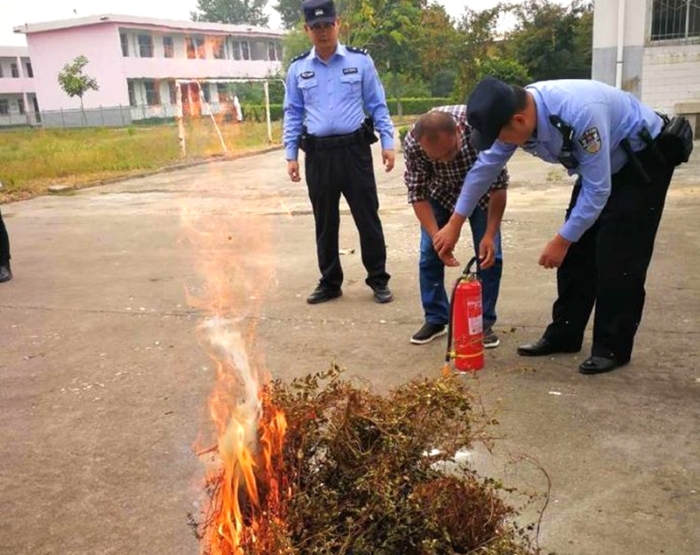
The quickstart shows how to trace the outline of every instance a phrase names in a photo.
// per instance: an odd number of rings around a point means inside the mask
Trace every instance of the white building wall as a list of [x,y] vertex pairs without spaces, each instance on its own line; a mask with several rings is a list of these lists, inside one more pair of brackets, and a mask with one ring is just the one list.
[[663,109],[670,113],[676,113],[676,104],[684,102],[700,101],[700,45],[669,45],[649,47],[645,49],[644,58],[644,77],[642,83],[642,101],[654,107]]

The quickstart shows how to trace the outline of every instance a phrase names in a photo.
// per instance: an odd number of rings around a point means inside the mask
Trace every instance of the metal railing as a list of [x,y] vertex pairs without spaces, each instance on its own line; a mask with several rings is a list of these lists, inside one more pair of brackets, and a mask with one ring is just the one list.
[[696,37],[700,37],[700,0],[653,0],[651,34],[650,38],[653,41],[687,39]]

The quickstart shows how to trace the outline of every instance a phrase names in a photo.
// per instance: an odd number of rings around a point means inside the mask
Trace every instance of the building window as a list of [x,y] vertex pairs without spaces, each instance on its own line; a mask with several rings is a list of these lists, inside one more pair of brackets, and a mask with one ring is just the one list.
[[204,102],[208,104],[212,103],[211,102],[211,96],[210,91],[209,84],[206,83],[202,84],[200,82],[200,86],[202,93]]
[[11,74],[13,78],[19,78],[19,74],[18,65],[15,63],[11,63]]
[[190,59],[205,59],[206,57],[204,42],[204,39],[199,37],[187,37],[186,40],[187,57]]
[[248,41],[233,41],[232,45],[233,47],[233,58],[236,60],[250,60],[250,47]]
[[30,78],[32,78],[34,77],[33,70],[32,66],[30,62],[27,62],[26,65],[27,76]]
[[700,36],[700,3],[696,0],[654,0],[652,10],[651,41],[678,39],[685,39]]
[[0,78],[3,78],[3,75],[2,64],[0,64]]
[[268,42],[268,60],[271,61],[277,61],[277,53],[274,42]]
[[225,57],[224,38],[216,37],[211,40],[213,55],[214,59],[224,59]]
[[127,84],[128,84],[128,90],[129,102],[130,106],[135,107],[137,106],[136,94],[135,90],[135,86],[134,82],[130,80]]
[[144,80],[144,84],[146,95],[146,103],[150,106],[159,105],[161,104],[158,83],[153,80]]
[[128,37],[126,33],[120,33],[120,37],[122,53],[123,57],[128,57],[129,55],[129,46]]
[[224,83],[217,83],[217,90],[218,102],[221,104],[228,102],[228,85]]
[[24,115],[25,113],[25,107],[24,102],[22,99],[18,99],[17,102],[19,114]]
[[174,46],[173,37],[168,36],[164,36],[163,39],[164,58],[174,58]]
[[152,36],[148,35],[138,35],[139,56],[143,58],[152,58],[154,49],[153,46],[153,40]]
[[0,115],[8,115],[9,113],[9,101],[6,99],[0,99]]
[[170,81],[168,82],[169,88],[169,94],[170,104],[172,105],[176,105],[177,103],[177,86],[175,81]]

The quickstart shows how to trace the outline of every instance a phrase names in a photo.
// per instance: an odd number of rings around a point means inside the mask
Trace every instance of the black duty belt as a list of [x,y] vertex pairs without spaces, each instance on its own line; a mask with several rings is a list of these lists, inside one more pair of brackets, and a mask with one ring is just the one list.
[[336,149],[361,144],[366,144],[366,134],[362,126],[352,133],[340,135],[333,135],[321,137],[309,135],[308,138],[313,149],[322,150]]

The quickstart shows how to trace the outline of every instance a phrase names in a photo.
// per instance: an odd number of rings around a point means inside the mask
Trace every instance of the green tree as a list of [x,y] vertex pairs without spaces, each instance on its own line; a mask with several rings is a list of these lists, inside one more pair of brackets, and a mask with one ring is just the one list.
[[303,0],[279,0],[273,7],[280,15],[282,25],[285,29],[290,30],[295,28],[299,22],[303,20],[301,4]]
[[267,0],[198,0],[196,10],[190,13],[192,21],[215,22],[234,24],[244,24],[255,25],[264,27],[268,25],[269,20],[268,16],[263,13],[267,3]]
[[485,59],[479,66],[479,79],[488,76],[493,76],[507,83],[523,86],[532,81],[525,67],[515,60],[502,58],[498,56],[494,56]]
[[481,77],[483,73],[481,68],[487,59],[494,56],[498,56],[502,53],[503,45],[495,40],[497,27],[500,17],[510,10],[510,6],[502,3],[490,9],[478,11],[467,8],[457,28],[460,34],[459,43],[456,50],[457,59],[459,60],[457,76],[453,95],[456,101],[463,102]]
[[[460,64],[457,55],[461,36],[454,24],[441,4],[431,4],[421,12],[421,20],[417,35],[416,55],[419,62],[421,75],[426,82],[430,83],[433,93],[439,96],[449,96],[452,91],[456,74],[454,69]],[[443,92],[435,93],[436,88]]]
[[83,72],[84,67],[90,62],[86,57],[81,55],[77,57],[71,62],[64,65],[63,69],[58,75],[58,81],[61,88],[68,96],[72,98],[76,96],[80,98],[81,113],[84,125],[87,124],[86,118],[84,110],[83,97],[86,92],[90,90],[98,91],[99,87],[97,81]]
[[593,5],[590,1],[574,0],[570,6],[562,6],[550,0],[529,0],[513,8],[518,21],[508,40],[508,50],[513,58],[526,68],[533,81],[567,78],[589,78],[591,71],[592,31]]

